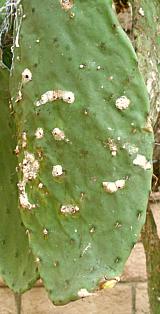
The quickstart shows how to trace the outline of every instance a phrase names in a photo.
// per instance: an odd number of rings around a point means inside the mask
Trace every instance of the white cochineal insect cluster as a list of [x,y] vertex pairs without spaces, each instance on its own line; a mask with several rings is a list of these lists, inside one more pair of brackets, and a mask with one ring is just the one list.
[[19,165],[22,170],[23,175],[22,182],[21,180],[18,184],[19,192],[19,198],[20,204],[22,208],[26,208],[30,210],[31,209],[36,207],[36,205],[29,202],[27,193],[26,192],[26,184],[30,181],[34,179],[36,179],[39,168],[39,163],[35,158],[34,154],[28,152],[24,152],[24,158],[22,164]]
[[125,187],[126,181],[127,180],[121,179],[119,180],[114,181],[116,182],[107,182],[107,181],[102,183],[104,190],[109,193],[114,193],[118,191],[119,189],[123,189]]
[[66,103],[70,104],[74,103],[75,99],[74,93],[70,91],[67,91],[57,90],[55,91],[48,91],[41,95],[41,97],[35,104],[37,107],[45,104],[49,102],[53,102],[57,100],[61,100],[65,102]]

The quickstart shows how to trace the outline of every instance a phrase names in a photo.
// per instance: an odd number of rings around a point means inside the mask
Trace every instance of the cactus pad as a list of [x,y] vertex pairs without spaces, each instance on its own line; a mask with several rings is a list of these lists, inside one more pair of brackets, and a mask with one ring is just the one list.
[[29,289],[34,283],[37,278],[37,269],[35,260],[29,247],[24,225],[21,221],[20,214],[18,208],[18,200],[17,175],[16,170],[17,162],[14,150],[16,146],[16,141],[15,130],[13,121],[13,117],[9,111],[9,71],[1,65],[0,68],[0,142],[0,171],[1,175],[0,192],[0,266],[0,274],[10,288],[19,293]]
[[153,137],[148,118],[149,103],[146,88],[138,69],[137,58],[128,38],[121,28],[114,14],[111,1],[74,1],[40,1],[37,7],[37,0],[23,0],[19,3],[14,44],[14,56],[11,80],[11,91],[15,113],[18,145],[19,173],[19,197],[22,219],[30,234],[30,244],[37,259],[41,276],[53,302],[59,305],[87,295],[106,285],[105,281],[120,275],[133,246],[136,242],[145,219],[145,214],[152,173],[151,161]]

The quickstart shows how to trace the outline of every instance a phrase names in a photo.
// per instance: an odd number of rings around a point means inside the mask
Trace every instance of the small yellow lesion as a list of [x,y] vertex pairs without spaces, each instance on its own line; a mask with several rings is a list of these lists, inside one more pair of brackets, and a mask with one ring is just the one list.
[[120,280],[120,277],[116,277],[111,279],[108,279],[104,277],[100,282],[99,285],[99,289],[110,289],[114,287]]
[[73,6],[73,0],[60,0],[60,2],[62,9],[64,9],[66,11],[70,10]]

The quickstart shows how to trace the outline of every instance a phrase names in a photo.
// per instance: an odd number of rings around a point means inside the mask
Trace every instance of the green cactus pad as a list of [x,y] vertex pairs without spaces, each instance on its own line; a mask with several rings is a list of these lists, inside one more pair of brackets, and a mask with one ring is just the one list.
[[5,281],[8,286],[16,292],[20,293],[30,288],[34,283],[37,278],[37,269],[35,260],[29,248],[28,241],[24,226],[22,222],[18,208],[18,200],[17,177],[16,169],[17,163],[16,157],[14,151],[16,144],[15,129],[13,123],[13,118],[9,111],[9,71],[5,68],[1,66],[0,69],[0,143],[0,171],[1,175],[0,190],[0,275]]
[[15,113],[19,153],[18,159],[21,164],[19,171],[19,194],[22,219],[30,234],[30,244],[37,259],[41,276],[53,302],[59,305],[89,294],[103,286],[102,282],[121,274],[125,263],[138,237],[144,221],[152,173],[151,163],[153,136],[148,119],[149,102],[145,85],[139,72],[135,53],[128,38],[119,25],[112,9],[111,1],[51,1],[40,1],[37,7],[37,1],[21,0],[18,11],[17,32],[15,38],[13,67],[11,79],[11,91]]

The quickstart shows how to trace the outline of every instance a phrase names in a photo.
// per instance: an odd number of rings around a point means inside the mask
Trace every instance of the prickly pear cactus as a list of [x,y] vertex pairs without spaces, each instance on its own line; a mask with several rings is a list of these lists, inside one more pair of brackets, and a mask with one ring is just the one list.
[[38,277],[37,272],[36,263],[28,244],[27,237],[23,223],[21,221],[20,214],[18,208],[17,178],[16,169],[17,163],[14,151],[16,144],[15,128],[13,122],[13,118],[9,111],[9,71],[1,65],[0,68],[0,142],[0,171],[1,175],[0,186],[0,276],[4,279],[8,286],[16,292],[23,292],[31,287]]
[[136,56],[128,38],[121,28],[112,9],[112,2],[103,0],[99,1],[46,1],[33,1],[21,0],[18,7],[14,43],[14,56],[10,87],[15,114],[17,134],[17,152],[19,163],[19,201],[22,220],[29,232],[29,241],[36,258],[41,276],[53,302],[58,305],[92,294],[97,289],[109,286],[106,281],[120,275],[133,246],[136,242],[145,219],[145,214],[152,172],[151,160],[153,136],[148,116],[149,104],[146,88],[138,69]]

